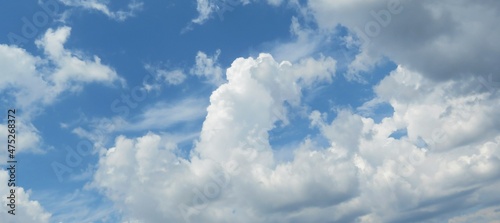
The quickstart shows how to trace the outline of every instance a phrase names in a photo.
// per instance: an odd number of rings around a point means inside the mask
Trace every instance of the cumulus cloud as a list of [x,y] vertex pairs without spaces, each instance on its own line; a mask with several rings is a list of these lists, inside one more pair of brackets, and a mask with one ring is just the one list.
[[[319,82],[331,81],[335,68],[335,61],[328,57],[305,59],[298,63],[276,62],[269,54],[262,54],[257,58],[237,58],[226,72],[227,81],[212,93],[200,136],[188,158],[179,157],[177,147],[168,139],[152,132],[137,138],[117,137],[114,146],[101,156],[92,186],[110,198],[124,214],[125,219],[140,222],[170,221],[205,222],[439,222],[447,221],[458,222],[468,219],[481,219],[475,214],[459,217],[463,210],[472,210],[478,206],[486,206],[483,212],[494,217],[495,212],[487,205],[500,202],[498,195],[500,168],[500,131],[498,127],[499,99],[495,92],[489,91],[478,81],[465,82],[453,80],[434,82],[419,72],[400,66],[374,87],[376,96],[364,110],[380,103],[390,104],[395,112],[378,123],[371,118],[350,110],[339,110],[333,121],[328,122],[327,115],[317,111],[310,112],[311,128],[318,128],[320,137],[327,140],[328,144],[320,143],[318,137],[305,137],[293,150],[293,157],[287,161],[278,161],[269,142],[269,131],[274,129],[277,121],[287,119],[282,106],[286,103],[295,108],[301,104],[301,89]],[[406,129],[408,134],[396,139],[390,135],[400,129]]]
[[42,38],[36,41],[36,45],[44,51],[45,57],[38,57],[32,55],[21,48],[0,44],[2,67],[7,71],[6,75],[2,75],[0,85],[0,90],[5,90],[9,89],[14,98],[16,107],[25,110],[24,112],[30,111],[34,105],[46,105],[52,103],[56,97],[66,90],[76,90],[80,89],[82,83],[98,82],[107,84],[111,84],[118,81],[123,83],[123,81],[112,68],[106,65],[102,64],[100,58],[95,56],[91,59],[86,56],[64,48],[64,44],[69,36],[72,29],[66,26],[56,29],[48,29]]
[[115,20],[120,21],[124,21],[130,17],[135,16],[138,11],[142,10],[143,6],[143,2],[138,1],[134,0],[130,1],[127,7],[127,10],[122,10],[114,11],[110,10],[108,6],[110,1],[108,0],[58,0],[62,3],[67,6],[75,7],[79,7],[88,10],[94,10],[102,13],[108,17]]
[[75,87],[75,83],[85,83],[94,82],[111,83],[115,81],[121,81],[124,85],[124,80],[118,77],[117,73],[110,67],[102,64],[100,58],[94,55],[92,59],[71,51],[64,48],[64,44],[69,36],[72,28],[64,26],[56,30],[48,29],[44,36],[40,39],[36,41],[36,45],[44,50],[46,56],[56,67],[55,72],[50,75],[51,81],[55,84],[55,88],[59,91],[62,91],[68,88],[68,85],[73,84],[73,88]]
[[[413,72],[400,66],[381,82],[375,89],[379,98],[391,104],[399,118],[405,121],[408,125],[408,135],[413,141],[420,137],[428,140],[430,145],[439,150],[461,147],[475,141],[490,139],[498,134],[497,120],[491,118],[496,115],[498,96],[496,92],[488,91],[486,87],[471,76],[467,82],[457,81],[446,81],[437,85],[419,73]],[[433,141],[432,137],[441,139]]]
[[[271,130],[277,120],[286,118],[277,111],[281,111],[285,101],[295,104],[300,103],[300,87],[306,83],[298,81],[303,78],[311,80],[322,80],[324,73],[332,72],[329,59],[322,59],[315,62],[326,70],[319,70],[305,62],[297,65],[286,62],[278,63],[269,54],[261,54],[258,58],[236,59],[226,73],[228,82],[222,85],[212,94],[200,138],[188,160],[175,155],[177,148],[160,136],[153,133],[137,138],[118,137],[113,148],[100,158],[99,166],[94,178],[93,186],[99,189],[126,213],[125,218],[142,222],[169,221],[193,221],[218,222],[222,221],[253,222],[275,221],[283,217],[282,213],[306,211],[305,215],[314,216],[317,211],[324,213],[322,209],[348,200],[356,191],[355,166],[343,160],[342,155],[328,158],[311,150],[313,143],[305,142],[293,163],[279,164],[274,161],[271,148],[267,140],[267,131]],[[340,175],[328,168],[318,171],[313,166],[330,164],[343,171]],[[287,191],[298,196],[283,196],[279,192]],[[123,182],[130,182],[131,177],[137,179],[126,187],[122,187]],[[131,197],[136,202],[126,202],[124,193]],[[349,180],[337,184],[343,176]],[[311,211],[303,210],[313,203]],[[334,183],[339,186],[333,189],[328,188]],[[251,197],[245,195],[249,193],[256,195]],[[254,100],[257,96],[260,100]]]
[[[394,114],[378,124],[369,119],[353,114],[347,117],[343,116],[342,120],[358,119],[363,125],[349,123],[349,127],[341,127],[353,131],[357,127],[359,138],[342,143],[352,148],[358,148],[355,161],[362,174],[361,182],[366,185],[362,186],[364,192],[361,197],[371,209],[371,213],[360,218],[368,222],[445,221],[449,215],[461,214],[458,210],[471,209],[476,206],[498,202],[499,197],[495,196],[485,199],[499,183],[500,166],[498,149],[500,137],[497,120],[491,118],[497,114],[498,97],[487,91],[477,82],[449,81],[437,84],[419,73],[410,71],[403,67],[399,67],[375,87],[378,99],[390,104],[394,109]],[[331,126],[336,126],[334,121],[330,126],[322,127],[324,132],[332,132],[331,137],[338,137],[337,142],[346,141],[350,137],[333,132]],[[388,136],[399,129],[407,129],[407,135],[397,140]],[[472,87],[474,93],[469,93]]]

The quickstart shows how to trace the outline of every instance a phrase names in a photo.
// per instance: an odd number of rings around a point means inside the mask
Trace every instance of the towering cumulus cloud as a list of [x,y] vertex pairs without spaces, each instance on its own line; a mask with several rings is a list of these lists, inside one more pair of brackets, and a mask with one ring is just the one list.
[[[261,54],[258,58],[236,59],[226,73],[228,82],[214,91],[210,99],[211,103],[207,109],[208,113],[199,140],[191,154],[189,161],[175,155],[175,147],[170,146],[159,136],[151,133],[136,139],[117,137],[115,147],[109,149],[106,155],[101,158],[94,182],[95,186],[101,188],[107,196],[117,203],[130,218],[150,222],[163,221],[222,222],[228,220],[237,222],[264,221],[273,221],[283,217],[283,213],[296,212],[308,207],[318,211],[347,200],[356,193],[355,167],[340,155],[330,150],[319,153],[311,151],[312,144],[306,141],[298,153],[293,163],[277,163],[273,158],[273,153],[269,144],[267,131],[272,130],[276,121],[286,119],[283,105],[285,101],[296,106],[300,103],[301,87],[311,84],[316,81],[330,81],[335,70],[335,61],[327,57],[305,60],[293,65],[287,62],[277,63],[269,54]],[[322,168],[325,166],[335,167],[342,172],[337,174],[332,168]],[[305,213],[299,217],[307,214],[313,217],[314,213]]]

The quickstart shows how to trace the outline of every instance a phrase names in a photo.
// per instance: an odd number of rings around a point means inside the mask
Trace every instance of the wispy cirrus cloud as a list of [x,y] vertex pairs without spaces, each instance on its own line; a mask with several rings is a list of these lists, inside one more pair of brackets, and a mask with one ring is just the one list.
[[114,20],[120,21],[124,21],[129,18],[136,16],[136,13],[142,10],[144,3],[139,1],[133,0],[129,2],[127,6],[127,10],[121,10],[113,11],[109,9],[109,5],[110,1],[108,0],[58,0],[62,3],[67,6],[81,8],[86,10],[97,11],[102,13],[108,17]]

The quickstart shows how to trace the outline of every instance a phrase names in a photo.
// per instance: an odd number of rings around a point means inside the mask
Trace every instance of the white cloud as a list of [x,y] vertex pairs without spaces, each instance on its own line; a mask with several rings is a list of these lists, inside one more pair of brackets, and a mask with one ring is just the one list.
[[209,19],[209,17],[213,10],[213,6],[210,4],[209,0],[197,0],[197,10],[199,14],[198,17],[192,20],[193,23],[202,24],[207,20]]
[[178,85],[185,81],[186,76],[183,72],[183,71],[178,69],[176,70],[175,70],[164,73],[161,74],[169,84],[176,85]]
[[41,58],[33,56],[23,49],[11,46],[0,44],[0,61],[2,69],[5,71],[5,75],[1,75],[0,90],[5,90],[9,89],[11,93],[9,95],[14,97],[16,106],[20,108],[28,108],[31,104],[39,102],[46,103],[53,100],[54,96],[50,89],[50,85],[45,80],[45,75],[41,72],[39,72],[38,67],[42,62]]
[[51,81],[55,84],[55,88],[60,91],[76,86],[69,87],[67,86],[76,83],[85,83],[94,82],[111,83],[115,81],[121,81],[124,85],[124,80],[118,77],[117,73],[113,69],[108,66],[101,64],[101,59],[97,56],[94,55],[92,60],[76,53],[68,50],[64,48],[64,44],[69,36],[71,31],[71,27],[62,27],[56,30],[50,29],[49,28],[42,38],[36,41],[37,46],[44,49],[44,51],[49,60],[54,63],[57,67],[55,71],[50,77]]
[[11,101],[13,108],[17,108],[21,112],[16,115],[21,138],[24,138],[19,145],[19,151],[43,152],[43,141],[36,127],[30,121],[39,114],[44,107],[53,103],[62,93],[70,91],[76,91],[82,89],[82,85],[88,83],[102,83],[110,85],[116,82],[124,83],[124,80],[118,76],[114,69],[102,64],[99,57],[93,55],[93,60],[87,59],[85,55],[79,54],[71,50],[65,49],[64,44],[69,37],[71,29],[68,27],[62,27],[55,30],[49,28],[42,38],[36,41],[36,45],[45,52],[44,57],[37,57],[32,55],[19,47],[0,44],[0,65],[5,72],[0,78],[0,90],[6,92],[4,100]]
[[80,7],[87,10],[93,10],[98,11],[102,13],[112,19],[119,21],[124,21],[129,18],[135,16],[138,11],[142,10],[143,6],[143,2],[141,2],[134,0],[130,1],[127,7],[129,10],[122,10],[114,11],[110,10],[108,6],[110,1],[108,0],[58,0],[62,3],[67,6],[76,7]]
[[3,69],[5,69],[7,75],[2,75],[2,79],[0,83],[0,90],[12,89],[12,94],[15,98],[15,105],[26,112],[33,110],[33,105],[46,105],[51,103],[63,92],[69,90],[79,89],[80,84],[84,83],[97,82],[108,84],[118,81],[124,82],[111,67],[102,64],[99,57],[93,55],[93,60],[87,59],[85,55],[81,55],[73,51],[64,48],[64,44],[69,36],[72,28],[66,27],[62,27],[56,30],[48,29],[42,38],[36,41],[36,45],[44,51],[46,58],[36,57],[30,54],[23,49],[17,47],[0,44],[0,55]]
[[[183,70],[179,69],[167,70],[163,69],[158,66],[151,65],[146,63],[145,68],[145,69],[152,73],[156,80],[160,80],[170,85],[177,85],[181,84],[185,81],[186,77]],[[146,86],[144,87],[148,90],[160,88],[158,84],[154,86]]]
[[432,144],[438,142],[432,142],[431,137],[439,137],[444,139],[435,149],[448,149],[468,144],[472,141],[489,139],[497,134],[499,130],[494,127],[498,122],[490,117],[496,116],[496,104],[498,100],[498,96],[488,91],[484,91],[484,87],[472,77],[466,82],[456,81],[447,81],[440,84],[436,84],[418,73],[410,71],[402,67],[398,67],[393,73],[382,81],[375,89],[379,98],[391,103],[399,120],[408,123],[408,134],[411,140],[416,140],[419,136],[430,140]]
[[290,33],[294,38],[292,41],[279,43],[275,43],[270,52],[279,60],[286,60],[294,62],[300,59],[306,58],[318,51],[318,49],[332,43],[327,38],[333,33],[329,32],[317,32],[317,31],[307,27],[303,27],[299,22],[298,17],[292,17],[291,22],[290,29]]
[[335,74],[336,68],[336,61],[332,58],[321,55],[319,59],[310,58],[306,58],[299,60],[295,66],[293,71],[291,73],[295,75],[299,78],[304,82],[306,86],[310,86],[314,83],[321,82],[331,82]]
[[[209,83],[213,85],[218,86],[225,83],[224,70],[218,62],[221,51],[217,50],[214,55],[210,56],[203,52],[199,51],[195,58],[195,63],[189,71],[190,74],[199,77],[203,77]],[[183,70],[178,68],[174,69],[164,69],[157,65],[146,64],[144,67],[147,71],[151,73],[156,80],[153,84],[144,83],[144,88],[148,91],[155,90],[159,90],[161,87],[161,82],[165,82],[171,85],[178,85],[184,82],[187,77]]]
[[209,56],[203,52],[198,52],[195,59],[195,64],[193,68],[192,68],[190,72],[195,75],[200,77],[204,77],[211,83],[217,86],[224,82],[224,75],[223,70],[217,61],[221,51],[217,50],[213,56]]
[[[371,213],[362,218],[367,221],[399,222],[416,221],[443,221],[447,216],[460,214],[462,209],[468,209],[478,205],[498,202],[499,197],[491,197],[487,199],[475,199],[492,193],[499,184],[500,169],[499,154],[500,132],[497,121],[491,118],[497,115],[498,96],[478,90],[471,93],[468,89],[481,89],[480,83],[476,82],[449,81],[442,83],[434,83],[418,73],[400,67],[387,77],[375,88],[379,101],[391,104],[395,110],[393,115],[376,124],[370,119],[366,119],[358,116],[358,120],[364,123],[357,139],[344,143],[353,148],[359,157],[359,168],[364,174],[360,180],[365,185],[361,187],[364,192],[361,197],[371,209]],[[405,127],[409,135],[398,140],[388,137],[392,132]],[[352,131],[356,125],[350,124],[351,128],[342,126],[343,131]],[[420,150],[419,140],[425,141],[426,147]],[[341,137],[335,142],[342,142],[350,137]],[[343,116],[342,120],[350,120],[358,115],[351,115],[351,119]],[[342,136],[334,133],[330,138]],[[335,122],[330,126],[339,126]],[[457,207],[458,202],[461,206]]]

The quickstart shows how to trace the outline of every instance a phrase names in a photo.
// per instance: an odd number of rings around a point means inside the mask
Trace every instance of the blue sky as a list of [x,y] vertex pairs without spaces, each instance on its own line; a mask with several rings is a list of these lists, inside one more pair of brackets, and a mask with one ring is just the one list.
[[[8,222],[493,222],[500,219],[499,205],[500,163],[499,95],[499,71],[494,59],[500,55],[498,20],[499,4],[491,2],[391,0],[364,1],[276,0],[109,1],[101,0],[43,0],[36,2],[19,1],[3,2],[0,8],[0,93],[2,111],[17,108],[18,206],[16,216],[1,211],[0,216]],[[2,151],[0,179],[7,181],[7,152]],[[9,188],[2,182],[0,193],[6,198]],[[7,132],[6,116],[0,126]]]

